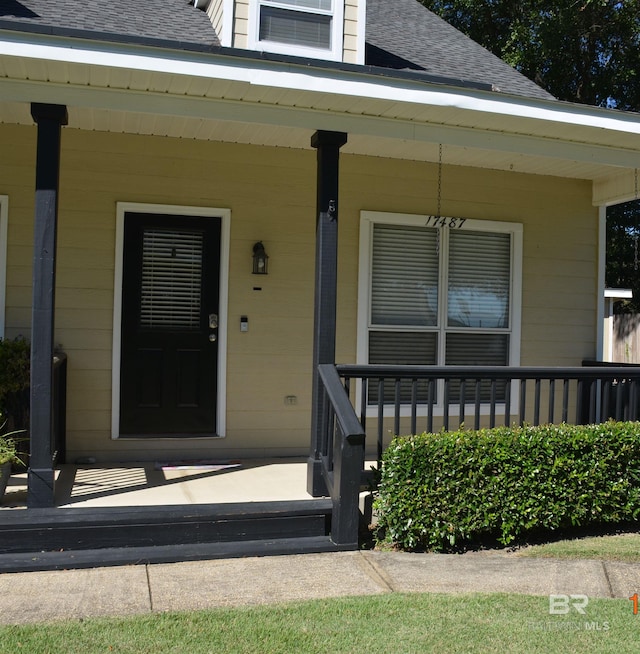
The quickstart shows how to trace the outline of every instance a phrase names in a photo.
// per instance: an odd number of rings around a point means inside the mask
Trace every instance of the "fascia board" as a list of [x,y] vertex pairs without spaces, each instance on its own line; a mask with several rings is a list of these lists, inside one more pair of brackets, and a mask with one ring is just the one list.
[[460,110],[490,115],[523,119],[521,134],[534,134],[536,125],[543,129],[545,123],[585,127],[584,131],[575,140],[588,144],[590,131],[602,144],[604,132],[609,131],[640,135],[640,115],[549,100],[504,96],[494,92],[445,86],[339,70],[314,67],[310,61],[308,66],[246,58],[229,57],[222,54],[207,54],[159,49],[129,45],[80,42],[43,36],[36,39],[30,34],[27,40],[24,35],[5,32],[0,40],[0,55],[47,61],[195,77],[245,83],[258,86],[329,95],[337,95]]

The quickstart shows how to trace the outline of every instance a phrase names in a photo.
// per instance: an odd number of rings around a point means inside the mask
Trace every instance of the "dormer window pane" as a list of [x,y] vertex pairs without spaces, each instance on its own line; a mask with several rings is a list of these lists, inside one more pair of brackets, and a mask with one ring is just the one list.
[[[331,49],[331,25],[332,17],[328,15],[287,10],[269,6],[263,5],[260,14],[260,30],[259,37],[261,41],[274,41],[280,43],[300,45],[309,47]],[[331,0],[299,0],[296,2],[289,2],[285,4],[298,4],[304,6],[308,6],[312,4],[329,4],[330,9]]]

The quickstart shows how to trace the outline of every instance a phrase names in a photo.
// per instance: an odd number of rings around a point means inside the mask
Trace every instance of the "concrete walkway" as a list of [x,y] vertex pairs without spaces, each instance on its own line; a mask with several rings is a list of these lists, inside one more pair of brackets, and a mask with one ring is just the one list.
[[557,594],[628,598],[640,590],[640,564],[580,560],[574,561],[527,558],[512,552],[487,552],[458,555],[421,554],[361,551],[356,552],[235,559],[0,575],[0,624],[19,624],[102,616],[115,616],[287,602],[310,599],[402,592],[497,592],[542,595]]

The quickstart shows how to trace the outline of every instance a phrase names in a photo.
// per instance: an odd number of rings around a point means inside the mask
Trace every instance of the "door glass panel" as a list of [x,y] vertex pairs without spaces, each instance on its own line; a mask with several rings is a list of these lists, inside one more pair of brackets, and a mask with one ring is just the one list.
[[200,325],[203,236],[201,232],[182,230],[144,229],[143,236],[142,271],[140,322],[142,328],[183,329],[198,329]]

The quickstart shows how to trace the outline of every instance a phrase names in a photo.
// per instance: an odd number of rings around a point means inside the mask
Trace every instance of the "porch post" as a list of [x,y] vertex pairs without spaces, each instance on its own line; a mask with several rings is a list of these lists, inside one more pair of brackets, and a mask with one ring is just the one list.
[[56,243],[59,179],[61,126],[67,124],[67,111],[65,106],[48,104],[32,103],[31,114],[37,125],[34,239],[30,403],[30,463],[28,473],[27,507],[32,508],[49,507],[54,505],[54,475],[52,457],[53,410],[52,405]]
[[317,204],[314,329],[311,447],[307,473],[307,491],[314,497],[328,494],[322,477],[321,466],[321,410],[318,365],[325,363],[335,363],[337,272],[338,201],[339,179],[339,150],[347,141],[347,134],[340,132],[323,131],[319,130],[312,136],[311,146],[317,149]]

